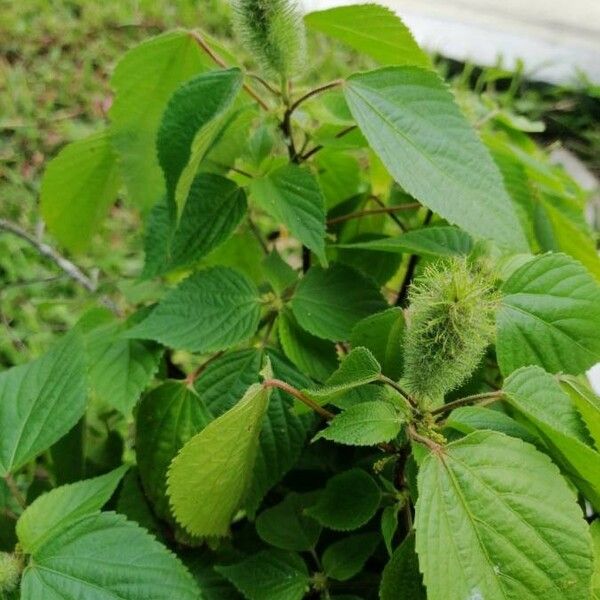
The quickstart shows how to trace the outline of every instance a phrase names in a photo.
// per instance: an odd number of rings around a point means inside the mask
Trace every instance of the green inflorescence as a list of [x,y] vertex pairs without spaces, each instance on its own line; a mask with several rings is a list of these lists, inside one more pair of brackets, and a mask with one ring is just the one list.
[[248,50],[264,70],[276,73],[286,79],[292,76],[300,70],[305,60],[306,46],[304,24],[301,13],[295,0],[232,0],[234,9],[234,21],[237,33]]
[[407,332],[405,338],[405,366],[404,383],[407,389],[417,400],[423,409],[430,410],[442,404],[445,394],[461,385],[477,366],[492,338],[494,327],[494,314],[497,303],[497,296],[485,275],[470,268],[465,260],[456,259],[426,268],[424,274],[412,285],[409,295],[410,302]]
[[22,563],[19,557],[13,554],[4,552],[0,552],[0,592],[12,592],[17,588],[22,570]]

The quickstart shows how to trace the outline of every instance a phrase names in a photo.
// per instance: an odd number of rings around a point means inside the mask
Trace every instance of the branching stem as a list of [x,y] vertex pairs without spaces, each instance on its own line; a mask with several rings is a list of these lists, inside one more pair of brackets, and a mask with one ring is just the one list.
[[398,392],[405,402],[411,411],[418,411],[418,405],[416,401],[396,382],[390,378],[382,374],[380,374],[378,378],[380,382],[381,382],[391,387]]
[[361,218],[365,216],[381,214],[386,214],[404,211],[405,210],[411,210],[420,208],[421,204],[417,202],[413,203],[409,203],[395,206],[388,206],[372,209],[367,209],[332,218],[327,221],[327,224],[330,225],[339,223],[354,219]]
[[435,442],[429,438],[418,433],[414,424],[410,422],[407,427],[407,430],[410,438],[415,441],[424,445],[432,451],[438,454],[441,454],[443,450],[443,446]]
[[[325,147],[321,144],[314,147],[310,150],[303,154],[299,157],[298,162],[303,162],[307,160]],[[350,133],[358,127],[355,125],[351,125],[338,132],[335,136],[336,139],[339,139]]]

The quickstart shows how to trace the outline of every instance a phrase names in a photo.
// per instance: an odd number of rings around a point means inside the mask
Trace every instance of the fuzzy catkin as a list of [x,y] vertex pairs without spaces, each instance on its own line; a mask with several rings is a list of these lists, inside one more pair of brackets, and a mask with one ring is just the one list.
[[289,78],[295,74],[302,68],[306,53],[306,44],[304,22],[296,0],[232,0],[235,29],[242,42],[264,70],[270,73],[275,73],[284,78]]
[[0,552],[0,592],[12,592],[17,588],[22,570],[21,560],[15,555],[4,552]]
[[497,297],[485,276],[470,269],[465,260],[456,260],[428,267],[423,274],[411,287],[409,294],[408,326],[404,346],[404,362],[405,366],[404,383],[409,393],[414,396],[424,410],[430,410],[442,404],[444,396],[461,385],[476,368],[493,336],[495,310],[497,303]]

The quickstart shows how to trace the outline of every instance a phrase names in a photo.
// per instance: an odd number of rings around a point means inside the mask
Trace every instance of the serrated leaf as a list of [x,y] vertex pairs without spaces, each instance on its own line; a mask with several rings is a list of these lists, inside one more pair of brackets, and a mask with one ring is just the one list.
[[201,353],[218,351],[249,338],[255,331],[258,325],[260,312],[260,297],[255,285],[244,276],[232,269],[221,267],[214,267],[193,274],[166,295],[147,318],[128,332],[127,336],[132,338],[151,339],[172,347]]
[[125,415],[130,415],[142,392],[150,382],[158,369],[163,350],[160,346],[154,343],[124,338],[121,334],[128,328],[124,323],[112,322],[92,330],[85,337],[86,355],[89,383],[95,397],[103,404],[115,408]]
[[[205,128],[210,127],[211,123],[231,106],[242,85],[242,74],[239,69],[234,68],[200,74],[177,89],[169,100],[163,115],[158,132],[156,145],[159,162],[165,176],[167,199],[171,211],[174,207],[178,182],[192,155],[192,146],[196,137]],[[177,211],[180,215],[183,207],[179,206]]]
[[415,549],[415,537],[414,532],[407,536],[401,545],[397,547],[383,571],[379,594],[380,600],[427,600],[426,590],[423,585],[421,573],[419,571],[419,564]]
[[196,380],[194,386],[203,402],[214,416],[219,416],[233,407],[251,385],[258,382],[263,358],[263,353],[257,349],[251,348],[226,353],[208,365]]
[[236,588],[241,591],[248,600],[302,600],[309,587],[310,580],[307,568],[302,558],[294,553],[274,549],[263,551],[251,556],[236,564],[227,566],[217,566],[215,570],[231,581]]
[[588,431],[593,439],[596,449],[600,451],[600,399],[595,393],[593,389],[583,381],[571,376],[560,376],[561,387],[569,396],[571,400],[585,424]]
[[172,519],[167,494],[167,472],[171,462],[186,443],[212,420],[212,416],[199,396],[182,381],[167,381],[144,396],[140,404],[136,420],[136,456],[141,480],[146,494],[152,503],[156,514],[166,520]]
[[128,471],[123,479],[117,502],[117,512],[124,515],[128,520],[136,523],[155,536],[158,540],[162,540],[162,528],[153,512],[151,507],[142,487],[138,469],[135,467]]
[[435,72],[412,67],[391,67],[350,76],[344,87],[345,95],[354,118],[372,147],[397,182],[412,196],[453,224],[457,225],[472,235],[494,240],[500,245],[516,250],[527,250],[527,243],[510,198],[505,190],[501,175],[488,152],[458,108],[451,93]]
[[484,598],[488,600],[580,600],[589,596],[591,569],[591,550],[587,527],[575,496],[548,457],[521,441],[495,432],[477,432],[447,446],[438,453],[430,453],[421,466],[418,479],[419,497],[416,508],[416,546],[429,600],[466,599]]
[[504,390],[511,405],[521,413],[538,431],[550,448],[550,453],[560,466],[570,474],[576,484],[596,507],[600,507],[600,454],[591,447],[588,433],[574,406],[555,378],[538,367],[524,367],[513,373],[505,380]]
[[[288,471],[295,465],[304,447],[308,432],[313,427],[314,415],[310,414],[299,416],[294,410],[294,400],[287,394],[275,388],[272,393],[259,438],[259,445],[250,485],[244,507],[250,515],[254,514],[266,493],[285,476]],[[306,384],[306,378],[274,352],[270,351],[268,355],[273,370],[274,376],[298,388]]]
[[348,339],[355,324],[365,317],[388,307],[380,292],[371,281],[353,269],[336,263],[326,270],[316,267],[311,268],[300,282],[291,302],[291,308],[300,326],[317,337],[337,341]]
[[231,409],[213,421],[187,443],[172,462],[168,474],[168,492],[173,513],[178,522],[190,533],[196,536],[223,536],[227,534],[231,520],[241,506],[249,486],[258,448],[259,435],[269,399],[269,392],[259,384],[254,384],[247,391],[243,398]]
[[105,130],[67,145],[48,165],[42,180],[40,195],[40,207],[43,218],[50,232],[60,243],[71,251],[78,252],[85,250],[88,246],[92,235],[97,231],[111,204],[115,201],[120,183],[119,172],[115,156],[110,143],[110,132]]
[[592,600],[600,600],[600,520],[596,519],[590,526],[590,532],[592,539],[594,558],[594,571],[592,577]]
[[356,323],[351,332],[350,341],[352,347],[362,346],[369,349],[381,366],[382,373],[396,381],[400,378],[403,368],[403,344],[405,329],[405,322],[402,308],[391,308],[382,312],[367,317]]
[[81,518],[97,511],[110,499],[126,471],[127,467],[121,467],[109,473],[98,477],[58,487],[40,496],[22,513],[17,524],[17,534],[21,545],[24,551],[29,554],[35,554],[39,548],[62,532],[68,529]]
[[267,543],[283,550],[300,551],[308,551],[314,548],[321,532],[321,526],[312,518],[303,514],[305,506],[305,499],[300,495],[292,492],[280,503],[262,512],[256,520],[256,529],[259,536]]
[[189,265],[203,257],[228,239],[237,227],[246,213],[247,204],[245,192],[233,182],[219,175],[208,173],[199,173],[192,182],[179,223],[173,235],[169,250],[168,269]]
[[403,418],[394,406],[389,403],[378,401],[372,401],[354,405],[336,416],[329,422],[328,426],[317,434],[314,439],[322,438],[342,444],[354,446],[371,446],[381,443],[390,441],[396,437],[401,429]]
[[550,373],[563,372],[574,374],[581,373],[600,360],[600,337],[597,332],[600,321],[600,287],[583,266],[573,259],[563,254],[548,254],[534,258],[517,269],[504,284],[502,304],[497,316],[497,355],[500,368],[505,375],[523,366],[538,365]]
[[318,381],[324,381],[338,367],[337,351],[334,343],[317,337],[302,329],[298,324],[291,311],[283,310],[278,317],[277,324],[277,332],[281,346],[287,357],[303,372]]
[[21,586],[21,599],[26,600],[62,600],[66,598],[92,598],[96,600],[113,600],[120,597],[129,600],[162,600],[166,598],[176,598],[180,600],[198,600],[199,591],[193,579],[176,557],[144,530],[115,513],[99,513],[85,516],[44,543],[35,553],[32,560],[24,571]]
[[145,41],[128,51],[118,63],[111,79],[111,86],[116,93],[109,115],[111,122],[111,141],[118,155],[122,174],[132,203],[147,210],[165,194],[164,178],[158,161],[155,143],[160,121],[168,100],[176,89],[184,82],[209,67],[207,59],[191,32],[179,30],[160,35]]
[[252,198],[268,213],[275,219],[284,224],[296,238],[316,254],[321,264],[326,265],[327,261],[325,254],[325,210],[323,196],[316,180],[309,170],[294,164],[287,164],[272,171],[263,177],[252,181],[251,186]]
[[351,578],[360,572],[368,559],[373,553],[380,541],[380,536],[376,533],[364,533],[346,537],[332,544],[325,549],[322,558],[322,563],[325,574],[331,578],[340,581],[345,581]]
[[472,238],[466,233],[456,227],[446,226],[434,226],[407,232],[396,237],[392,237],[363,242],[336,244],[340,248],[377,251],[389,253],[408,253],[426,256],[447,257],[467,254],[471,251],[473,244]]
[[324,490],[322,490],[315,504],[307,508],[305,512],[324,526],[337,531],[347,531],[357,529],[368,522],[374,515],[378,509],[381,495],[378,486],[368,473],[361,469],[356,468],[338,474],[329,479]]
[[388,8],[375,4],[360,4],[351,6],[342,6],[310,13],[305,16],[305,21],[308,27],[328,35],[373,58],[382,64],[411,65],[430,67],[431,62],[428,56],[416,43],[410,31],[398,16]]
[[349,354],[344,357],[338,368],[326,381],[323,387],[316,389],[305,390],[306,393],[321,403],[325,403],[355,388],[377,381],[381,373],[381,367],[371,352],[362,346],[351,350]]
[[41,357],[35,360],[0,373],[0,429],[2,433],[0,440],[0,476],[4,476],[18,469],[63,437],[77,422],[85,412],[87,393],[83,343],[78,334],[74,333],[66,336]]

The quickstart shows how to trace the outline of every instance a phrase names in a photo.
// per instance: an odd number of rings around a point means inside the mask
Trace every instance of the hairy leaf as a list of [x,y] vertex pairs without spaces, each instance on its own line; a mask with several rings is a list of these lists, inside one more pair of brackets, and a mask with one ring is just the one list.
[[495,432],[476,432],[426,457],[419,471],[419,497],[416,508],[416,546],[429,600],[445,600],[449,598],[499,600],[580,600],[589,596],[591,569],[591,549],[587,527],[575,496],[562,479],[557,469],[547,457],[521,441]]
[[20,468],[60,439],[74,426],[84,413],[87,396],[84,351],[81,339],[77,332],[66,336],[43,356],[31,362],[10,369],[0,374],[0,462],[0,476],[4,476]]
[[584,381],[571,376],[561,376],[561,387],[569,396],[585,424],[594,442],[596,449],[600,451],[600,399],[589,385]]
[[379,291],[371,281],[350,267],[337,264],[326,270],[316,267],[311,268],[301,281],[297,288],[291,303],[292,310],[300,326],[317,337],[337,341],[348,339],[355,324],[365,317],[388,307]]
[[253,180],[251,186],[252,196],[262,208],[277,220],[283,223],[295,237],[316,254],[321,264],[326,265],[327,261],[325,254],[325,213],[324,200],[318,184],[313,175],[306,169],[294,164],[287,164],[272,171],[262,178]]
[[549,372],[581,373],[600,360],[600,337],[596,334],[600,321],[600,287],[580,263],[563,254],[547,254],[535,258],[517,269],[504,284],[502,290],[505,295],[497,319],[497,354],[500,367],[504,374],[508,374],[522,366],[539,365]]
[[386,65],[413,65],[430,68],[431,63],[427,54],[419,48],[410,31],[398,16],[386,7],[375,4],[358,4],[350,6],[342,6],[306,14],[305,21],[308,27],[338,40]]
[[115,201],[120,183],[117,162],[110,143],[109,132],[105,130],[69,144],[48,164],[42,182],[40,196],[41,212],[49,231],[62,245],[75,252],[87,249],[92,236],[97,230],[111,204]]
[[499,244],[517,250],[527,250],[527,243],[510,198],[505,190],[501,175],[486,149],[459,110],[449,90],[435,73],[414,67],[392,67],[350,76],[344,88],[349,107],[364,135],[396,181],[411,195],[452,223],[457,225],[473,235],[494,240]]
[[187,443],[172,462],[168,474],[168,491],[174,516],[185,529],[195,536],[223,536],[227,534],[231,520],[242,504],[249,485],[258,447],[259,436],[264,416],[268,405],[269,393],[259,384],[254,384],[247,391],[243,398],[231,409],[213,421]]
[[235,270],[222,267],[215,267],[193,274],[168,293],[146,319],[128,332],[127,336],[133,338],[152,339],[171,347],[185,349],[194,352],[211,352],[224,349],[236,343],[248,339],[255,331],[258,325],[260,310],[260,296],[254,284]]

